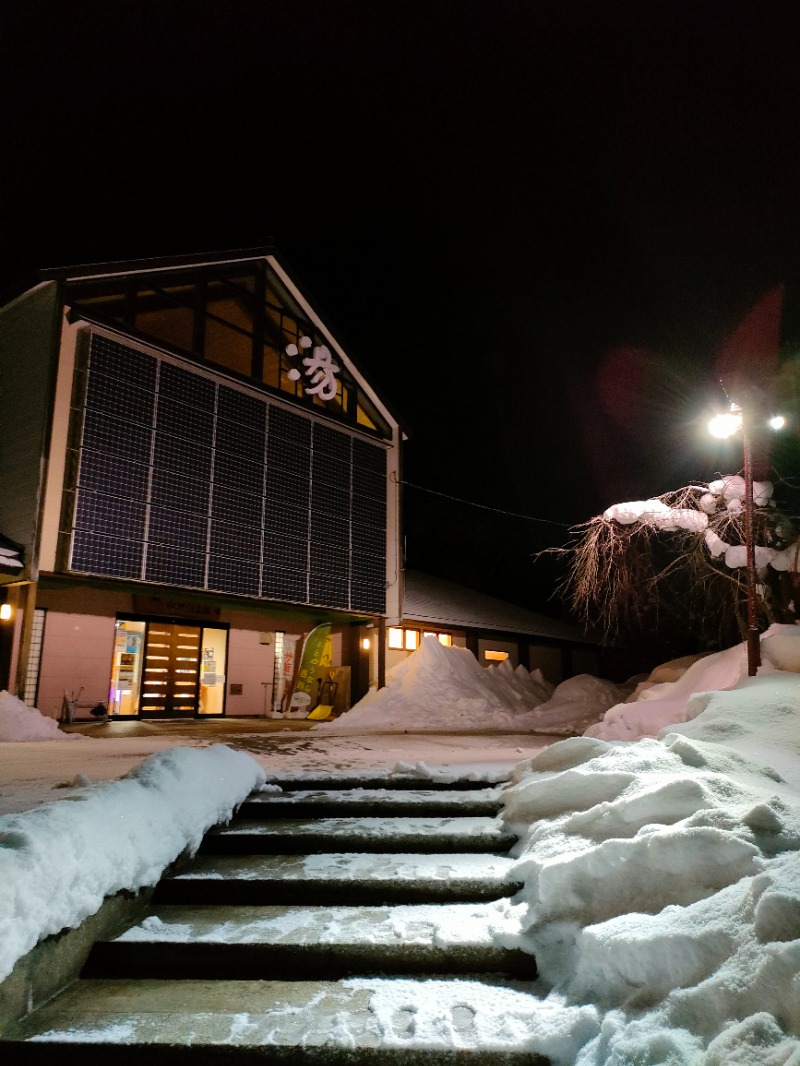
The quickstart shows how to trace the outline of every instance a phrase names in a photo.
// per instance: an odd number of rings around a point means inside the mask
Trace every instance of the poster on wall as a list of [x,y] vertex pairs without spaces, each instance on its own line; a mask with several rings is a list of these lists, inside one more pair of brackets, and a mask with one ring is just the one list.
[[295,672],[297,635],[278,632],[275,638],[274,677],[273,700],[273,717],[281,717],[285,709],[285,698],[291,691]]

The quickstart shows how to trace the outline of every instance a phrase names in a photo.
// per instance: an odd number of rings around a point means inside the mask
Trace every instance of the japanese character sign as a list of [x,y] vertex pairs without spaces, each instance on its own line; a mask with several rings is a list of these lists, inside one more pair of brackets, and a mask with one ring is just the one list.
[[[340,371],[340,367],[334,362],[329,348],[325,345],[314,346],[310,356],[304,357],[302,361],[306,368],[304,372],[305,376],[310,379],[311,384],[305,386],[306,394],[317,395],[324,400],[331,400],[336,397],[337,389],[337,383],[335,377]],[[308,349],[312,343],[309,337],[304,336],[299,339],[299,346],[303,349]],[[285,350],[288,355],[293,356],[299,354],[298,346],[290,343]],[[291,380],[299,380],[301,373],[298,369],[293,368],[287,373]]]

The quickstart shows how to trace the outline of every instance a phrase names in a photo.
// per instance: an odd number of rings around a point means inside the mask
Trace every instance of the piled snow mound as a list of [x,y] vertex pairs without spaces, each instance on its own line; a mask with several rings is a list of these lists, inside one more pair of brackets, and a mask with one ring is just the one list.
[[0,693],[0,742],[22,742],[52,740],[67,740],[78,739],[77,736],[62,732],[54,719],[44,716],[38,709],[30,707],[7,691],[3,689]]
[[619,703],[624,688],[604,679],[585,674],[581,674],[568,679],[557,686],[550,700],[539,705],[536,711],[537,729],[550,733],[572,735],[583,731],[609,709]]
[[165,868],[185,851],[194,852],[208,828],[227,819],[252,790],[266,783],[265,772],[251,756],[219,744],[205,749],[182,748],[166,749],[152,756],[121,779],[92,786],[74,794],[69,801],[54,802],[24,813],[0,817],[0,926],[0,982],[10,973],[16,961],[46,936],[77,925],[98,910],[105,897],[123,889],[134,891],[157,883]]
[[796,673],[800,673],[800,625],[773,624],[761,638],[761,652],[763,664],[768,664],[778,670]]
[[[521,666],[514,668],[508,659],[495,667],[483,668],[466,648],[442,646],[435,638],[426,637],[416,651],[390,671],[385,688],[372,691],[336,721],[315,726],[315,730],[325,732],[356,728],[368,730],[488,730],[522,732],[567,733],[580,732],[587,722],[597,720],[609,706],[623,698],[623,689],[585,674],[554,687],[536,670],[530,672]],[[570,726],[571,718],[581,723],[578,729]]]
[[[639,684],[633,695],[633,701],[611,707],[599,722],[587,728],[584,734],[606,740],[635,740],[645,737],[655,737],[669,725],[684,722],[692,716],[690,709],[698,693],[730,689],[740,685],[747,674],[747,645],[743,643],[723,651],[697,658],[675,680],[653,683],[658,676],[663,676],[665,666],[657,667],[646,681]],[[762,664],[758,674],[765,676],[778,670],[800,673],[800,626],[773,624],[761,637]]]
[[597,1008],[597,1033],[576,1055],[553,1055],[558,1066],[595,1066],[599,1063],[755,1064],[800,1062],[797,989],[800,978],[800,727],[800,675],[769,670],[764,676],[743,679],[737,688],[691,697],[692,720],[656,738],[623,745],[585,736],[558,742],[516,768],[512,785],[505,793],[505,818],[520,836],[513,877],[525,886],[515,898],[520,924],[517,939],[503,939],[535,954],[540,980],[555,1008],[591,1004]]

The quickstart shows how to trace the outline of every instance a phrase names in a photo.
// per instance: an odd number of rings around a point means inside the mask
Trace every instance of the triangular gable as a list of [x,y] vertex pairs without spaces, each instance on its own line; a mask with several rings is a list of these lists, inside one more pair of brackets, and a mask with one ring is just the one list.
[[115,328],[167,349],[276,392],[286,399],[389,440],[397,421],[325,326],[274,254],[266,251],[214,256],[72,268],[48,273],[64,282],[65,299],[72,319],[84,319]]

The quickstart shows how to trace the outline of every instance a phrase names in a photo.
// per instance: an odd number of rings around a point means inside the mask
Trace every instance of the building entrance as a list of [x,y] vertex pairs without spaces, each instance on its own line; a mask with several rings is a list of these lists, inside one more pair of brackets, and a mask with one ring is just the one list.
[[170,620],[146,619],[118,619],[109,708],[112,717],[137,716],[150,719],[224,714],[225,673],[227,646],[227,629],[215,627],[204,627]]
[[196,714],[199,681],[201,628],[180,624],[150,623],[147,628],[143,685],[140,707],[141,717],[152,718],[184,717]]

